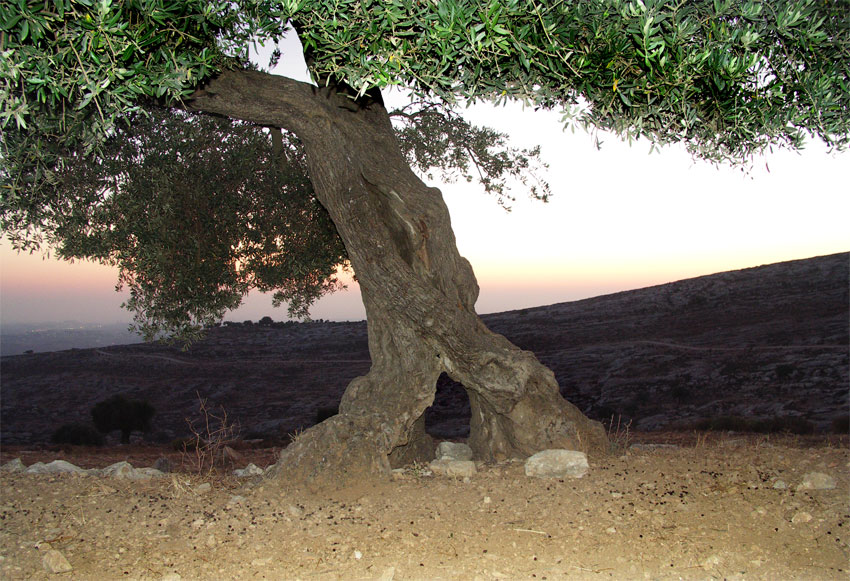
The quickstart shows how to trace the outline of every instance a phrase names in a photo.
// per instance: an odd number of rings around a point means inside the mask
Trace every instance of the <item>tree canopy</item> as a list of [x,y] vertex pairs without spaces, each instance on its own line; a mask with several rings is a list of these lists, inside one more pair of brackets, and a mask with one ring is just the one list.
[[[123,113],[135,109],[144,98],[186,98],[195,87],[224,68],[245,66],[250,42],[281,39],[289,22],[297,29],[317,81],[340,80],[361,94],[376,86],[401,85],[450,102],[515,98],[543,107],[563,107],[579,121],[630,135],[647,135],[661,142],[686,141],[700,156],[739,159],[772,143],[799,145],[805,131],[839,147],[847,144],[850,97],[850,3],[846,0],[783,0],[767,3],[744,0],[612,0],[541,2],[533,0],[439,1],[308,0],[211,2],[205,0],[169,1],[55,0],[50,3],[20,1],[0,7],[3,127],[26,131],[25,152],[38,151],[45,136],[60,134],[93,147]],[[15,148],[6,155],[21,155]]]
[[634,137],[645,135],[661,143],[685,141],[696,154],[713,159],[740,159],[774,142],[799,146],[806,131],[833,145],[847,145],[850,113],[850,3],[845,1],[783,0],[775,2],[720,0],[610,0],[543,2],[531,0],[417,2],[293,1],[284,3],[320,78],[341,78],[363,93],[373,86],[399,84],[452,101],[519,99],[539,107],[562,107],[581,122]]

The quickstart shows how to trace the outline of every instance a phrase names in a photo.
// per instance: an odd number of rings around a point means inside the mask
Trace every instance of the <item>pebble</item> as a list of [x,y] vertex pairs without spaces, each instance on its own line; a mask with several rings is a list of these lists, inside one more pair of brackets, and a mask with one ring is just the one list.
[[50,573],[56,574],[69,572],[73,570],[73,568],[64,555],[58,550],[53,549],[46,552],[42,559],[43,568]]
[[242,469],[237,469],[232,472],[237,477],[244,477],[259,476],[264,474],[263,469],[259,468],[255,464],[251,463]]
[[477,470],[474,462],[469,460],[449,460],[443,459],[433,461],[429,464],[429,468],[436,474],[445,476],[467,478],[475,474]]
[[530,477],[545,478],[580,478],[586,474],[589,468],[586,455],[578,451],[559,449],[553,449],[539,452],[531,456],[525,463],[525,474]]
[[205,494],[211,491],[212,485],[208,482],[206,482],[199,485],[194,489],[197,494]]
[[135,468],[129,462],[123,461],[111,465],[101,471],[101,475],[112,477],[121,480],[127,480],[146,479],[150,477],[137,472]]
[[828,474],[816,472],[805,473],[801,483],[798,485],[797,490],[827,490],[836,488],[836,483],[834,478]]
[[791,520],[792,524],[802,524],[810,522],[813,518],[811,514],[804,511],[800,511],[793,516]]
[[704,560],[701,564],[702,568],[707,571],[715,568],[722,563],[722,559],[717,555],[711,555]]
[[8,462],[0,467],[0,473],[17,473],[25,471],[26,467],[23,463],[20,458],[16,458]]

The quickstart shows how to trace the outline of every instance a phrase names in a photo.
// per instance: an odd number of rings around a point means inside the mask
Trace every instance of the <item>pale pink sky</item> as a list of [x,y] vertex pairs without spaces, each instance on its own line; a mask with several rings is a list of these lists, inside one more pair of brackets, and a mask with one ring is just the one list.
[[[507,213],[470,183],[434,184],[442,190],[450,211],[461,254],[470,259],[482,288],[477,310],[486,313],[573,300],[723,271],[850,250],[850,232],[846,217],[850,215],[850,153],[828,154],[820,143],[812,143],[801,153],[778,151],[756,160],[750,173],[694,161],[680,146],[651,154],[647,143],[629,145],[609,136],[599,151],[588,134],[564,132],[557,113],[523,111],[519,104],[503,107],[477,106],[466,111],[469,120],[507,132],[517,146],[542,145],[544,159],[550,166],[546,176],[554,195],[550,204],[527,201],[520,192],[512,212]],[[116,271],[86,262],[69,264],[14,253],[6,241],[0,242],[0,324],[70,320],[98,323],[129,321],[130,315],[118,307],[124,299],[114,291]],[[351,290],[324,298],[311,310],[314,318],[357,321],[365,316],[355,284]],[[272,310],[270,297],[252,292],[241,309],[225,317],[230,320],[257,319],[268,314],[277,321],[285,319],[285,308]],[[389,104],[404,97],[397,93],[388,95]]]

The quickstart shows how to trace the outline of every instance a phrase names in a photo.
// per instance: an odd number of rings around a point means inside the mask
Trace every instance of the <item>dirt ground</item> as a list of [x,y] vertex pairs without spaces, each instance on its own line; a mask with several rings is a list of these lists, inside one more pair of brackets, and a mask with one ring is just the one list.
[[[3,580],[64,578],[85,580],[328,579],[352,580],[497,579],[848,579],[850,566],[850,454],[846,441],[788,437],[692,434],[688,439],[635,436],[626,452],[591,462],[591,470],[579,480],[544,480],[525,477],[522,462],[478,466],[478,473],[466,480],[434,476],[418,467],[394,474],[391,482],[319,496],[283,489],[275,482],[204,476],[182,472],[143,482],[90,476],[6,474],[0,476],[0,576]],[[86,468],[128,459],[136,466],[150,466],[163,450],[132,448],[96,452],[6,449],[2,462],[21,456],[25,464],[61,458]],[[825,473],[835,480],[835,489],[798,490],[807,473]],[[56,554],[58,550],[73,569],[66,573],[48,573],[43,562]],[[275,451],[243,451],[246,460],[270,464]]]

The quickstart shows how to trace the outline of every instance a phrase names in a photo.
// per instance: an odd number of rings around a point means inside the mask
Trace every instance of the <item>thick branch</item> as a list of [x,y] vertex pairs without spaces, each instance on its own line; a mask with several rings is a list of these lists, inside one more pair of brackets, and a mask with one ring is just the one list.
[[229,70],[224,72],[193,94],[188,102],[189,109],[240,119],[261,125],[280,127],[291,131],[297,135],[304,130],[305,123],[316,122],[321,114],[321,108],[315,105],[322,91],[327,91],[306,83],[284,77],[256,71],[240,70]]

